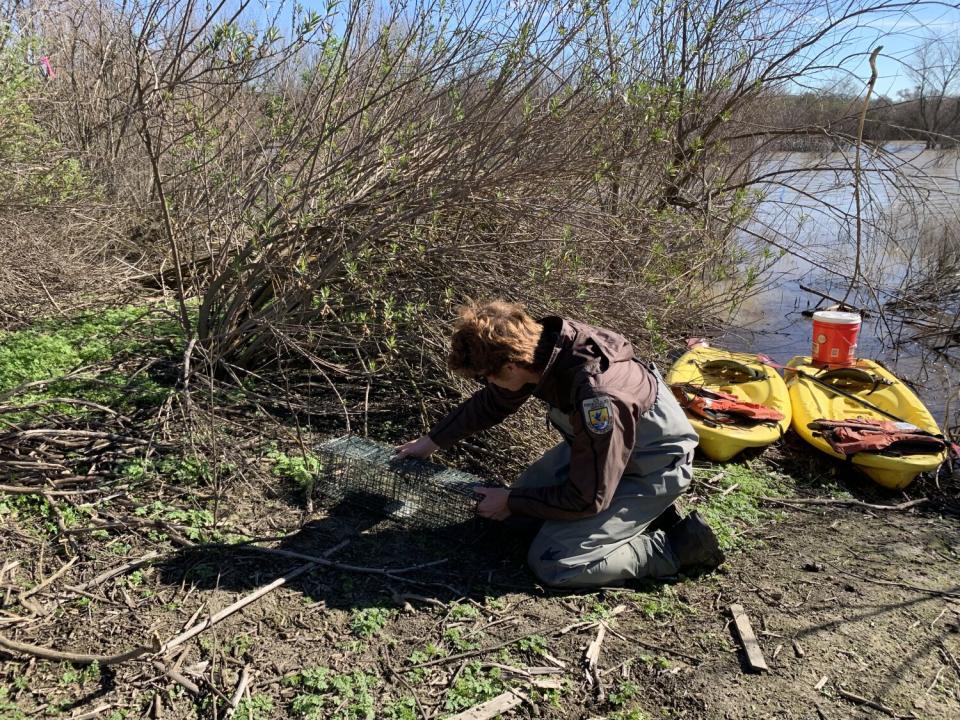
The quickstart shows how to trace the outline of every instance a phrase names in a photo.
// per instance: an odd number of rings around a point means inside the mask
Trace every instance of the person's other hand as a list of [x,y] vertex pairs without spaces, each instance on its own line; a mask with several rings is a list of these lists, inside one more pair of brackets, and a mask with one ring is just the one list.
[[478,514],[482,517],[495,520],[502,521],[509,517],[511,513],[508,506],[509,490],[504,488],[487,488],[482,487],[474,489],[476,493],[482,496],[478,506]]
[[406,457],[427,458],[439,449],[438,445],[425,435],[415,440],[410,441],[394,448],[394,455],[393,459],[401,459]]

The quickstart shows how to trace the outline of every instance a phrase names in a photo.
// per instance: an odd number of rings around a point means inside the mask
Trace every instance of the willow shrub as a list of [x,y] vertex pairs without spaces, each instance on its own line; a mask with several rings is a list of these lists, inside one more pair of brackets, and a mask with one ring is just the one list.
[[[356,426],[381,411],[410,432],[428,425],[438,409],[467,389],[444,372],[446,329],[458,302],[501,296],[526,303],[532,312],[570,314],[617,328],[636,342],[643,354],[664,355],[681,333],[698,327],[745,291],[731,276],[764,260],[743,256],[730,234],[750,216],[755,150],[765,146],[764,130],[751,124],[751,112],[767,91],[822,65],[828,31],[869,8],[869,3],[848,3],[840,13],[814,22],[814,0],[727,0],[705,9],[654,0],[612,3],[394,1],[373,5],[354,0],[311,11],[282,2],[268,18],[243,0],[234,8],[198,12],[193,0],[135,0],[121,6],[101,0],[76,13],[40,13],[36,26],[70,58],[58,96],[45,106],[52,130],[111,193],[134,199],[144,219],[143,249],[181,303],[180,318],[197,367],[239,380],[252,371],[289,393],[322,392]],[[196,315],[187,309],[190,296],[200,299]]]

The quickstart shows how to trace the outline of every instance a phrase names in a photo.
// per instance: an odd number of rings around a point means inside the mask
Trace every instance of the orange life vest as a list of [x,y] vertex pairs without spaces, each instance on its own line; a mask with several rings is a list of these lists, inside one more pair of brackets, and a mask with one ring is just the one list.
[[861,452],[894,452],[900,454],[936,454],[947,448],[947,444],[942,436],[927,432],[909,423],[879,420],[858,417],[850,420],[830,420],[822,419],[809,423],[808,427],[821,435],[836,452],[848,456]]
[[717,390],[711,390],[679,382],[671,387],[681,406],[699,416],[717,423],[724,424],[775,422],[783,420],[785,416],[777,410],[761,404],[745,401],[732,394]]

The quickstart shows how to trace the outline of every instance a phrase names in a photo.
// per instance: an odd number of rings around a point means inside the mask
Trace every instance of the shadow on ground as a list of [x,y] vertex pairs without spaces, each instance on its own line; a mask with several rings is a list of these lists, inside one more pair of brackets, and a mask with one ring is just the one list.
[[[525,553],[532,534],[478,521],[434,529],[383,519],[358,505],[355,499],[346,499],[330,509],[325,517],[311,521],[270,548],[317,558],[340,546],[328,559],[344,567],[319,568],[291,579],[284,587],[331,608],[360,608],[392,603],[392,596],[412,593],[445,599],[471,598],[480,600],[509,591],[542,592],[525,565]],[[169,560],[156,566],[162,584],[242,592],[260,587],[310,562],[307,558],[264,552],[252,545],[206,544],[178,551]]]

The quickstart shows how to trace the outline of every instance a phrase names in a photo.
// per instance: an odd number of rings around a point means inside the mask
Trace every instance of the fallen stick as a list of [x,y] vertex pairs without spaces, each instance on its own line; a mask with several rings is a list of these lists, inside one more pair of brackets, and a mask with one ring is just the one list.
[[130,570],[138,568],[149,563],[161,555],[157,552],[150,552],[138,559],[104,572],[92,579],[79,585],[73,586],[67,586],[67,589],[74,592],[79,592],[101,584]]
[[519,618],[512,616],[496,620],[474,629],[469,632],[464,636],[467,638],[471,637],[476,634],[481,634],[493,627],[506,624],[511,625],[515,625],[520,622]]
[[865,317],[869,316],[868,312],[845,301],[837,298],[818,290],[799,284],[801,290],[817,295],[824,299],[829,300],[849,309],[849,311],[861,313]]
[[409,604],[410,610],[414,610],[412,606],[409,601],[414,601],[439,607],[445,607],[444,603],[436,599],[412,593],[402,593],[392,592],[392,598],[397,604],[405,609]]
[[38,460],[17,460],[5,459],[1,462],[4,468],[10,468],[31,470],[35,471],[42,470],[52,470],[58,472],[69,472],[69,467],[60,463],[46,462]]
[[91,710],[72,716],[68,720],[92,720],[113,707],[111,704],[101,704]]
[[2,583],[7,573],[15,569],[21,564],[19,560],[14,561],[10,560],[6,560],[3,565],[0,569],[0,583]]
[[73,557],[69,562],[64,564],[60,569],[44,580],[28,590],[22,591],[19,595],[20,600],[26,599],[39,592],[65,573],[77,562],[77,557]]
[[158,642],[152,647],[139,646],[115,655],[103,656],[54,650],[49,648],[17,642],[0,635],[0,648],[10,651],[50,660],[65,661],[77,664],[90,664],[109,665],[121,663],[152,653],[158,652],[160,647]]
[[534,718],[540,717],[540,713],[539,708],[535,702],[525,693],[516,688],[510,688],[511,692],[516,695],[525,703],[529,706],[531,714]]
[[716,474],[710,478],[704,481],[707,484],[715,484],[722,478],[726,475],[726,471],[721,471]]
[[960,598],[960,588],[956,588],[952,590],[942,590],[927,588],[906,583],[875,578],[866,577],[838,567],[838,571],[857,579],[875,584],[898,587],[919,592],[922,592],[937,596],[955,598]]
[[5,617],[0,617],[0,624],[16,624],[18,623],[29,622],[36,619],[35,618],[12,615],[4,611]]
[[440,658],[426,662],[406,666],[406,669],[413,669],[449,663],[473,657],[495,651],[541,633],[535,632],[527,633],[493,645]]
[[6,405],[0,406],[0,413],[9,412],[21,412],[55,404],[70,405],[76,405],[82,407],[86,407],[107,413],[125,422],[130,422],[130,418],[120,415],[111,408],[90,401],[73,398],[61,397],[52,397],[50,398],[45,398],[39,401],[22,405]]
[[231,718],[236,711],[244,692],[249,684],[250,678],[249,666],[244,666],[235,691],[229,702],[229,706],[226,715],[227,718]]
[[102,494],[102,490],[57,490],[48,488],[44,486],[18,486],[0,485],[0,493],[19,494],[23,495],[32,494],[36,494],[48,496],[98,495]]
[[911,713],[906,715],[901,715],[892,709],[876,701],[871,700],[847,691],[838,684],[837,692],[841,697],[857,704],[862,704],[885,713],[895,718],[904,719],[915,718],[916,716]]
[[555,690],[563,688],[564,682],[562,678],[556,675],[550,676],[534,677],[529,680],[530,684],[537,689],[546,690]]
[[41,437],[55,444],[65,444],[55,438],[70,437],[92,439],[100,439],[125,442],[138,445],[149,445],[149,441],[129,436],[97,431],[92,431],[65,429],[45,429],[39,428],[22,430],[4,435],[2,439],[34,437]]
[[185,631],[194,624],[199,616],[207,604],[205,600],[198,606],[196,610],[182,627],[180,631]]
[[158,671],[162,673],[167,677],[180,685],[194,695],[200,695],[201,691],[199,687],[189,679],[173,668],[169,668],[159,661],[154,660],[151,665]]
[[597,634],[594,639],[588,646],[585,652],[584,659],[585,668],[590,675],[594,675],[598,666],[599,656],[602,645],[607,629],[605,623],[600,623],[598,629]]
[[505,672],[519,676],[529,680],[537,676],[564,674],[560,668],[550,667],[535,667],[521,668],[500,663],[494,662],[486,662],[481,664],[483,668],[497,668]]
[[[495,651],[530,637],[547,634],[562,635],[574,628],[583,629],[600,625],[600,621],[592,622],[578,623],[558,631],[536,631],[524,634],[493,645],[440,658],[425,662],[406,666],[406,669],[412,669],[432,666],[456,661],[473,657]],[[619,614],[627,608],[623,605],[613,608],[609,617]],[[548,655],[544,658],[559,663],[559,667],[565,667],[565,664]]]
[[555,666],[560,669],[566,669],[566,663],[547,652],[543,650],[542,657],[549,662]]
[[[575,630],[582,630],[591,629],[598,626],[601,621],[577,621],[559,630],[558,634],[562,635]],[[604,619],[610,619],[621,614],[627,609],[625,604],[615,606]]]
[[557,675],[563,674],[563,669],[550,666],[535,666],[533,667],[528,667],[525,669],[528,674],[532,676]]
[[794,504],[840,506],[861,507],[873,510],[892,511],[901,511],[929,502],[929,498],[923,498],[909,501],[896,505],[882,505],[867,503],[857,500],[851,500],[828,498],[783,498],[759,496],[757,499],[764,502],[770,502],[782,504]]
[[525,701],[513,691],[508,691],[490,700],[454,716],[449,716],[446,720],[489,720],[500,716],[510,710],[522,704]]
[[600,622],[598,628],[596,637],[588,646],[585,652],[583,661],[584,667],[584,672],[588,685],[594,688],[598,694],[598,701],[602,702],[603,696],[602,684],[598,672],[599,655],[606,632],[606,623]]
[[[162,645],[160,651],[164,653],[212,627],[231,615],[293,579],[320,566],[319,557],[317,560],[301,566],[289,572],[283,576],[249,594],[227,607],[212,615],[173,638]],[[349,542],[345,540],[322,554],[327,556],[342,548]]]
[[413,699],[420,717],[426,719],[430,717],[424,708],[417,692],[404,677],[403,673],[399,672],[392,666],[389,651],[385,647],[381,649],[386,661],[386,667],[389,673],[389,676],[397,680],[410,694]]
[[742,606],[738,604],[731,604],[729,608],[738,634],[744,649],[748,663],[752,669],[759,672],[769,670],[764,658],[760,647],[749,620]]
[[941,652],[944,656],[944,658],[949,660],[959,676],[960,676],[960,664],[954,656],[949,651],[946,647],[945,643],[941,639],[939,642]]
[[625,642],[635,644],[653,651],[675,655],[698,665],[702,662],[701,659],[670,648],[661,646],[634,638],[628,638],[608,626],[606,630]]

